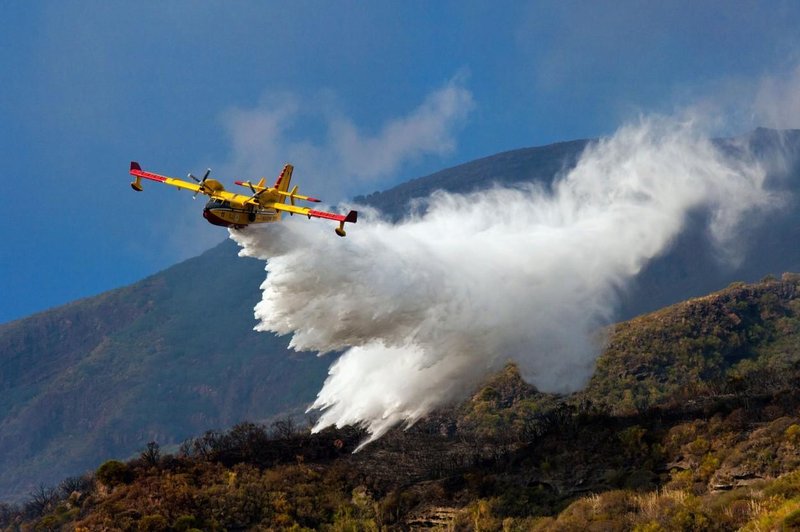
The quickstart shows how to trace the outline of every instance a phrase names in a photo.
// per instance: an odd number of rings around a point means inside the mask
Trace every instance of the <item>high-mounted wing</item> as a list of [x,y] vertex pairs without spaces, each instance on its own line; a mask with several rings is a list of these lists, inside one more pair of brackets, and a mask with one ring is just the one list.
[[339,222],[339,227],[335,229],[337,235],[342,236],[346,235],[344,228],[345,223],[357,223],[357,211],[352,210],[346,215],[311,209],[283,203],[275,203],[270,206],[277,210],[288,212],[294,214],[304,215],[310,218],[314,217],[332,220]]
[[250,188],[254,194],[264,191],[273,191],[275,194],[289,198],[294,205],[294,200],[300,200],[319,203],[322,200],[308,196],[297,194],[298,187],[296,186],[290,191],[281,190],[274,187],[271,188],[263,186],[263,178],[260,183],[256,184],[249,181],[235,181],[234,184]]
[[212,197],[230,201],[241,204],[246,203],[250,198],[247,196],[233,193],[225,190],[223,185],[217,180],[209,178],[210,168],[205,174],[202,179],[198,179],[189,174],[198,183],[194,183],[179,179],[148,172],[142,170],[138,162],[132,161],[130,164],[130,174],[137,178],[130,184],[134,190],[139,191],[143,190],[141,179],[146,179],[167,184],[182,189],[193,191],[195,196],[199,193]]
[[130,164],[130,174],[137,178],[130,184],[134,190],[139,191],[143,190],[141,183],[142,178],[171,185],[180,188],[190,190],[196,192],[203,192],[203,188],[198,184],[192,183],[178,179],[160,175],[142,170],[138,162],[132,161]]

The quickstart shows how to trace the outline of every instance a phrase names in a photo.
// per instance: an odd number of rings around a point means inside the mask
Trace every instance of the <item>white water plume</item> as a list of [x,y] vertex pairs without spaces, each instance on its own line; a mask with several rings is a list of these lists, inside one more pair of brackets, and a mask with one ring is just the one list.
[[365,425],[374,439],[399,422],[412,423],[436,407],[467,396],[481,380],[513,359],[525,379],[544,392],[573,392],[586,384],[602,347],[598,332],[613,319],[618,292],[651,259],[666,250],[695,209],[709,209],[709,238],[719,247],[731,240],[742,216],[769,203],[770,195],[762,188],[766,172],[756,163],[725,155],[690,125],[653,119],[620,129],[613,137],[588,146],[576,166],[549,187],[491,188],[467,195],[436,193],[427,202],[425,212],[393,224],[368,216],[352,227],[346,240],[336,238],[326,224],[303,221],[230,233],[243,248],[240,254],[268,260],[262,300],[255,309],[259,330],[291,335],[292,349],[324,352],[343,350],[312,407],[322,412],[316,429],[358,423]]

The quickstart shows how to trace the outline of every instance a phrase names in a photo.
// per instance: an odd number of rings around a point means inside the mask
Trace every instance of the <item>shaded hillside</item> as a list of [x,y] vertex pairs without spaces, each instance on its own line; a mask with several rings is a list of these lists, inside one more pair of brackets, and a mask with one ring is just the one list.
[[177,444],[188,436],[213,427],[226,427],[244,419],[266,419],[281,412],[294,411],[311,401],[326,372],[326,363],[311,355],[287,354],[285,339],[253,332],[252,309],[259,297],[258,281],[263,275],[263,262],[242,259],[230,261],[231,246],[222,246],[129,287],[84,300],[16,322],[0,326],[0,352],[2,356],[0,407],[0,499],[26,494],[43,481],[78,473],[92,466],[97,455],[124,458],[150,440]]
[[[229,240],[208,252],[133,285],[0,326],[0,471],[0,500],[18,498],[42,483],[85,470],[100,456],[124,458],[155,438],[165,446],[209,428],[225,428],[243,419],[264,420],[286,411],[297,411],[309,403],[323,382],[330,360],[286,351],[287,340],[253,332],[253,306],[260,296],[258,288],[263,280],[263,262],[236,257],[236,246]],[[697,225],[690,227],[669,253],[650,264],[629,291],[621,295],[621,315],[625,317],[725,286],[734,280],[755,280],[770,272],[800,270],[800,213],[791,199],[789,206],[760,225],[756,219],[740,241],[751,252],[738,268],[721,266]],[[575,141],[502,153],[433,174],[363,199],[398,218],[411,198],[426,196],[438,188],[464,193],[491,183],[512,184],[533,180],[546,181],[574,164],[588,141]],[[790,175],[778,187],[795,192],[800,186],[795,157],[800,150],[800,132],[779,133],[758,129],[747,141],[766,160],[774,160],[776,153],[787,154]]]
[[[514,365],[491,378],[463,405],[435,413],[404,432],[396,429],[358,454],[350,453],[364,435],[357,429],[327,430],[315,436],[285,420],[267,427],[243,423],[224,433],[210,432],[187,441],[176,455],[165,455],[152,445],[129,463],[107,462],[85,478],[68,479],[56,490],[41,489],[24,507],[0,507],[0,527],[22,522],[23,527],[152,530],[283,528],[323,530],[419,529],[445,527],[457,530],[719,530],[792,528],[800,517],[800,275],[788,275],[753,285],[739,285],[618,325],[611,335],[609,347],[599,360],[597,375],[585,392],[565,397],[541,394],[521,380]],[[607,396],[610,390],[632,400],[627,405]],[[685,400],[690,381],[693,398]]]

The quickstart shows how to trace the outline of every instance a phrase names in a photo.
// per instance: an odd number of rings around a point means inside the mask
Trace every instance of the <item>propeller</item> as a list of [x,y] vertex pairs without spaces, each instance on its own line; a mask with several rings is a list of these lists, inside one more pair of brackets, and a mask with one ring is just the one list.
[[210,174],[211,170],[212,169],[208,168],[205,173],[201,180],[196,177],[190,173],[186,175],[200,185],[200,189],[193,194],[193,199],[196,199],[198,193],[204,190],[204,184]]
[[253,196],[251,196],[250,200],[257,200],[260,195],[261,194],[267,190],[269,189],[265,188],[261,189],[263,190],[257,191],[253,185],[250,181],[247,181],[246,184],[251,190],[253,192]]

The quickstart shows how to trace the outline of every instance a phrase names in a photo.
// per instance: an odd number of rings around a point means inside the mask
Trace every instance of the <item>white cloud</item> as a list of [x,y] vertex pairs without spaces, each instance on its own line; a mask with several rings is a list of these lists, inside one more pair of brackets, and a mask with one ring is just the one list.
[[289,156],[295,148],[286,139],[286,131],[290,129],[300,108],[298,99],[289,95],[267,95],[262,98],[258,107],[251,109],[233,109],[226,112],[223,121],[232,142],[232,154],[225,173],[230,173],[250,180],[266,172],[278,172],[282,166],[281,160]]
[[427,154],[444,155],[454,151],[456,144],[453,132],[463,121],[473,105],[471,93],[454,81],[430,94],[423,103],[409,115],[389,121],[375,137],[363,135],[350,120],[340,119],[332,122],[330,139],[335,150],[340,154],[343,168],[362,181],[369,181],[392,174],[407,160],[413,160]]
[[[427,155],[445,156],[456,149],[456,136],[474,105],[471,93],[456,79],[429,94],[421,104],[407,115],[390,119],[373,135],[364,132],[351,120],[315,101],[306,101],[297,96],[284,94],[269,94],[262,98],[258,106],[250,109],[232,109],[224,114],[223,121],[232,141],[232,156],[223,170],[226,174],[248,179],[263,176],[266,171],[276,173],[288,161],[295,165],[299,182],[305,191],[317,195],[327,194],[328,199],[337,200],[365,185],[375,186],[384,183],[406,164],[417,161]],[[324,128],[325,132],[318,141],[308,137],[296,138],[298,121],[310,119]]]
[[758,85],[754,105],[754,114],[760,125],[773,128],[786,129],[800,128],[800,65],[799,64],[782,76],[773,75],[763,78]]

